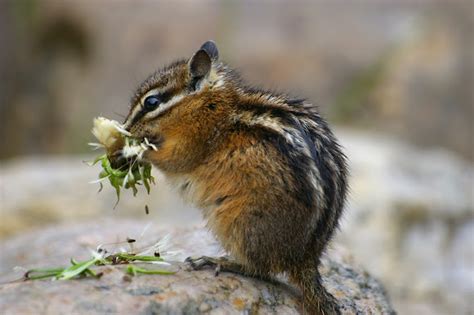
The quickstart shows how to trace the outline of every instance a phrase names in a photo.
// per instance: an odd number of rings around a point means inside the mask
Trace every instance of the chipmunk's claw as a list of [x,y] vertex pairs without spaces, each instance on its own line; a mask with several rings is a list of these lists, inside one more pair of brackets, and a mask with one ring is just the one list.
[[211,257],[205,256],[194,258],[196,257],[189,257],[185,259],[185,263],[193,270],[201,270],[206,267],[214,268],[215,270],[215,276],[218,276],[219,272],[220,272],[221,268],[219,261],[219,259]]

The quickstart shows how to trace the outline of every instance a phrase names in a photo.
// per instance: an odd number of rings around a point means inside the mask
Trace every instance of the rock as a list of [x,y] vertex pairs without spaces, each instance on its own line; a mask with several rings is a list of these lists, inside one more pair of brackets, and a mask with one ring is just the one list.
[[[4,314],[69,314],[76,313],[99,314],[109,313],[130,314],[258,314],[297,314],[298,291],[286,283],[286,279],[282,277],[270,282],[223,272],[215,278],[214,270],[188,271],[182,263],[174,262],[168,268],[178,271],[173,275],[140,275],[124,278],[123,268],[115,266],[100,267],[104,274],[100,279],[85,279],[66,281],[39,280],[24,282],[5,283],[0,286],[0,308]],[[15,266],[20,265],[27,268],[66,265],[71,257],[78,259],[86,259],[91,255],[85,248],[96,248],[97,244],[115,242],[130,237],[136,239],[135,248],[155,243],[159,239],[170,233],[169,249],[180,251],[174,260],[179,261],[188,256],[217,255],[222,252],[218,244],[204,228],[198,227],[184,229],[168,228],[150,231],[144,221],[118,220],[101,220],[93,222],[59,226],[31,232],[3,242],[1,248],[0,273],[7,274]],[[381,284],[354,263],[353,259],[341,248],[333,248],[323,260],[322,273],[326,287],[338,300],[345,314],[389,314],[394,313]],[[123,244],[104,245],[109,251],[118,250]],[[10,275],[2,277],[4,281],[13,279]]]
[[[351,130],[336,130],[350,159],[351,177],[351,192],[340,230],[334,242],[350,249],[356,260],[385,284],[396,309],[402,313],[436,315],[469,313],[474,299],[474,248],[472,244],[474,229],[473,185],[474,171],[473,165],[444,150],[422,150],[383,136],[376,136]],[[97,195],[98,186],[87,183],[97,177],[98,169],[89,167],[81,162],[92,157],[50,157],[11,160],[0,165],[0,208],[2,216],[0,223],[0,239],[8,235],[19,234],[44,225],[96,218],[116,218],[133,217],[153,221],[154,228],[178,225],[182,227],[199,223],[202,217],[199,212],[187,206],[171,191],[162,177],[156,171],[157,182],[150,195],[140,192],[136,199],[126,192],[114,211],[113,207],[116,199],[112,188],[106,186],[101,194]],[[145,215],[144,204],[149,204],[150,214]]]
[[472,243],[474,236],[474,168],[472,164],[445,150],[421,150],[396,140],[385,137],[344,132],[340,135],[350,158],[351,174],[351,194],[336,242],[350,248],[356,260],[385,284],[396,309],[403,314],[466,314],[471,312],[474,295],[474,247]]

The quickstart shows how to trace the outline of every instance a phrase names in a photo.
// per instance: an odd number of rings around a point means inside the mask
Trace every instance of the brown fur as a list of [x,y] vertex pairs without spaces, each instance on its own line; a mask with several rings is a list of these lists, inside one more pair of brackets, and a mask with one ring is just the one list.
[[[302,289],[305,312],[321,314],[338,314],[338,309],[334,299],[322,286],[318,271],[319,259],[337,224],[343,206],[346,188],[346,175],[345,160],[332,134],[313,106],[302,101],[294,101],[282,95],[245,88],[232,71],[212,58],[212,65],[206,76],[194,77],[189,65],[196,61],[191,58],[189,62],[181,61],[152,75],[138,90],[133,100],[131,112],[125,124],[136,138],[146,137],[160,148],[156,151],[147,151],[144,158],[160,169],[186,198],[202,209],[209,228],[234,259],[232,263],[220,261],[222,265],[238,264],[244,273],[264,276],[288,271],[291,281]],[[164,104],[174,104],[161,113],[159,107],[155,112],[139,114],[144,98],[152,89],[165,90],[178,97]],[[206,63],[194,65],[201,72]]]

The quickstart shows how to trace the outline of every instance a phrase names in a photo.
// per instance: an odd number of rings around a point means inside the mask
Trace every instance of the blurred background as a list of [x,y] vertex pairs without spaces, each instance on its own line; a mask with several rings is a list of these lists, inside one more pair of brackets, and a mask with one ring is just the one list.
[[[141,80],[167,62],[190,56],[205,40],[214,39],[219,47],[221,58],[240,71],[248,82],[304,96],[318,104],[340,138],[350,159],[351,174],[351,195],[341,229],[335,241],[348,247],[356,259],[384,283],[397,310],[402,314],[473,314],[474,289],[473,122],[474,24],[473,3],[469,1],[378,1],[292,2],[214,1],[117,1],[0,0],[0,212],[0,242],[29,231],[50,225],[114,217],[140,218],[158,225],[195,224],[201,220],[200,213],[180,200],[156,171],[157,185],[150,196],[142,193],[136,199],[125,195],[114,211],[115,194],[108,186],[97,196],[97,186],[87,183],[97,177],[98,171],[81,162],[94,157],[86,143],[93,140],[90,132],[93,117],[100,115],[119,120],[127,113],[131,95]],[[150,206],[150,216],[145,215],[144,204]]]

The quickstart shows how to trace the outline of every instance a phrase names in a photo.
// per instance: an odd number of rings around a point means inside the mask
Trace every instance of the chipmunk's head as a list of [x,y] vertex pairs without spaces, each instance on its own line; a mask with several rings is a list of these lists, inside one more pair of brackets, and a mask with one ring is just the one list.
[[[231,97],[226,86],[228,71],[226,67],[218,62],[218,49],[213,41],[207,41],[187,60],[181,60],[173,63],[154,73],[140,85],[132,100],[131,108],[124,124],[125,128],[131,132],[134,137],[141,139],[145,138],[160,149],[156,152],[151,152],[144,157],[165,168],[163,160],[171,161],[175,164],[193,162],[184,160],[202,158],[219,132],[220,126],[225,123]],[[182,169],[183,165],[174,165],[169,168]]]

